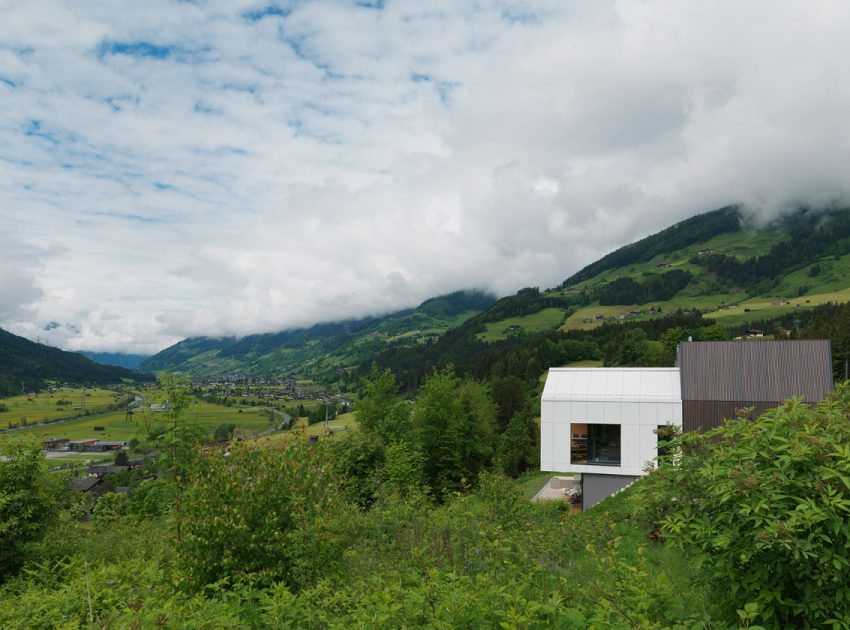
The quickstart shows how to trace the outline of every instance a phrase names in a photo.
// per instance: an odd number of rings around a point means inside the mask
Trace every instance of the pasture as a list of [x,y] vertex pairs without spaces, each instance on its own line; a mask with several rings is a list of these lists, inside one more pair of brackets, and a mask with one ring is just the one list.
[[[297,421],[292,430],[277,432],[261,438],[261,444],[272,446],[294,434],[295,435],[313,436],[314,435],[323,436],[325,433],[325,427],[324,422],[317,423],[312,425],[307,426],[306,419],[302,418]],[[357,424],[354,412],[338,415],[334,420],[330,420],[328,424],[334,435],[334,439],[349,435],[351,430],[355,428]]]
[[[127,415],[125,408],[81,417],[73,417],[48,424],[34,425],[28,421],[28,426],[0,434],[0,442],[21,439],[34,439],[40,440],[53,437],[65,437],[71,440],[87,438],[94,438],[106,441],[129,441],[135,438],[144,441],[150,432],[165,425],[168,419],[164,412],[150,410],[150,403],[159,399],[161,394],[155,390],[144,391],[143,407],[135,409],[133,415]],[[271,427],[274,421],[269,418],[269,412],[262,407],[217,405],[197,400],[186,414],[186,421],[202,425],[210,434],[219,424],[234,424],[237,428],[252,431],[262,431]],[[0,415],[4,421],[7,415],[11,418],[31,417],[35,421],[56,418],[48,412],[46,402],[35,403],[22,396],[0,401],[9,406],[10,411]],[[115,393],[100,389],[97,396],[92,393],[91,400],[107,401],[112,402]],[[40,403],[42,410],[41,416],[35,413]],[[104,430],[94,430],[100,426]]]
[[525,333],[535,333],[558,328],[563,323],[567,310],[560,308],[545,308],[538,312],[523,316],[507,318],[499,321],[486,323],[485,331],[477,336],[481,341],[490,342],[501,340],[512,334]]

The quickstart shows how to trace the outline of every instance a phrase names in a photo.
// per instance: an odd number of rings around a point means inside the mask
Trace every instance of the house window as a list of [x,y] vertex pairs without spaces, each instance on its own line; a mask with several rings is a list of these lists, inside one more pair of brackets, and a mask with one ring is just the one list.
[[620,425],[571,423],[571,464],[611,466],[619,466],[621,462],[620,445],[620,439],[621,429]]

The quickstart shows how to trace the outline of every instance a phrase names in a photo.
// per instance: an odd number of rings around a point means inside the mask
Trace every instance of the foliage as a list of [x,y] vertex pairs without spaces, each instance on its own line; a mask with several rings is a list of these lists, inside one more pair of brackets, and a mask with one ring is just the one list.
[[850,624],[850,490],[850,389],[843,384],[834,396],[812,410],[797,398],[767,412],[754,422],[738,418],[709,433],[674,436],[670,442],[671,458],[651,476],[645,492],[646,508],[659,524],[663,534],[692,554],[710,570],[729,622],[734,622],[738,611],[772,626],[815,627]]
[[33,342],[0,329],[0,396],[10,396],[20,393],[23,387],[26,391],[43,389],[48,378],[84,384],[100,384],[120,382],[124,377],[139,380],[152,380],[151,377],[114,366],[103,366],[77,353],[65,351],[38,343]]
[[379,494],[384,478],[384,468],[385,446],[380,438],[359,428],[344,440],[336,441],[330,445],[332,469],[341,489],[350,501],[362,508],[372,505]]
[[27,544],[39,538],[45,530],[57,506],[58,490],[55,478],[49,478],[45,472],[45,460],[38,446],[34,444],[29,446],[19,445],[0,452],[6,459],[0,459],[0,582],[19,568],[23,562]]
[[128,495],[114,492],[109,492],[98,497],[93,513],[95,518],[101,521],[113,521],[124,517],[128,514],[130,501]]
[[205,437],[205,430],[188,419],[187,414],[196,401],[191,391],[189,379],[185,377],[177,377],[170,374],[163,373],[156,376],[162,393],[162,403],[168,423],[160,434],[156,436],[156,443],[164,449],[164,456],[160,466],[168,472],[169,479],[181,484],[188,476],[190,463],[198,446]]
[[536,424],[530,416],[521,414],[516,414],[509,423],[506,429],[498,438],[496,453],[496,460],[498,467],[505,475],[515,478],[525,471],[536,467],[539,462],[539,430]]
[[217,451],[203,452],[193,463],[190,485],[183,501],[184,535],[178,546],[184,580],[188,588],[197,589],[221,581],[249,580],[253,583],[266,585],[283,580],[292,588],[303,587],[333,564],[340,550],[340,540],[333,536],[336,521],[345,510],[338,493],[326,450],[296,437],[284,442],[279,448],[260,448],[242,444],[234,445],[227,454]]
[[378,436],[384,443],[391,443],[400,439],[409,433],[409,407],[398,398],[398,387],[395,377],[391,371],[387,369],[381,370],[373,363],[370,373],[363,381],[363,391],[357,409],[357,416],[358,424],[363,431],[371,435]]
[[476,483],[478,474],[492,459],[493,421],[495,411],[485,387],[473,382],[462,382],[454,373],[453,368],[449,367],[439,372],[435,372],[424,384],[414,408],[412,418],[415,434],[422,453],[425,458],[425,478],[437,498],[445,498],[449,493],[460,491]]
[[226,441],[230,440],[237,426],[233,423],[221,423],[214,428],[213,435],[213,439],[217,441]]
[[643,304],[653,301],[667,301],[691,282],[692,276],[689,271],[679,270],[672,270],[658,275],[654,275],[642,283],[628,276],[618,278],[601,286],[593,291],[592,298],[598,300],[600,305],[620,305]]

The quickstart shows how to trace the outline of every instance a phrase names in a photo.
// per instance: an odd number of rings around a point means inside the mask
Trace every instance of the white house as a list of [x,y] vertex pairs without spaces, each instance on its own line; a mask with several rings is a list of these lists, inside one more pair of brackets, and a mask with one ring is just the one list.
[[641,476],[646,465],[653,464],[657,456],[657,428],[669,424],[682,426],[682,401],[679,368],[553,368],[549,371],[541,401],[541,470],[582,474],[582,487],[585,507],[589,507]]

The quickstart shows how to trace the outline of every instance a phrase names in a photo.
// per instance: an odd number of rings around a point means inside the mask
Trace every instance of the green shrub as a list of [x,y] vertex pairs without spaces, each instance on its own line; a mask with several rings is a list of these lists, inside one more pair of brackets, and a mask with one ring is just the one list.
[[186,586],[197,589],[224,579],[230,582],[249,580],[258,585],[284,581],[294,588],[304,585],[333,566],[338,556],[341,539],[333,534],[336,521],[345,513],[325,450],[296,436],[279,447],[258,448],[254,445],[234,445],[228,456],[218,451],[202,453],[193,464],[190,484],[180,507],[184,535],[177,545]]
[[128,495],[110,492],[104,494],[98,498],[94,508],[94,516],[97,520],[104,521],[113,521],[122,518],[128,514],[129,500]]
[[766,624],[787,627],[819,627],[836,623],[844,627],[850,623],[850,422],[848,418],[848,387],[840,386],[834,396],[813,410],[796,398],[752,421],[736,419],[707,434],[683,434],[670,440],[674,452],[685,453],[651,474],[644,496],[650,515],[657,520],[662,534],[691,553],[712,572],[716,585],[718,601],[725,603],[729,623],[738,615],[748,623],[756,619]]
[[24,560],[26,545],[40,537],[57,510],[58,487],[56,482],[61,481],[56,474],[52,477],[45,471],[46,461],[37,444],[18,446],[0,452],[6,459],[0,459],[0,582],[17,570]]

